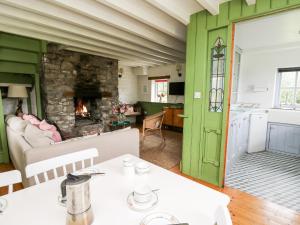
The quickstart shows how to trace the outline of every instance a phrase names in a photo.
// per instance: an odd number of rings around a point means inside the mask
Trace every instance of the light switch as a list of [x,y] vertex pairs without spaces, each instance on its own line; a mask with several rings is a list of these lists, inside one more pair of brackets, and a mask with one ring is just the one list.
[[201,92],[197,91],[195,92],[194,93],[194,98],[196,99],[200,99],[201,97]]

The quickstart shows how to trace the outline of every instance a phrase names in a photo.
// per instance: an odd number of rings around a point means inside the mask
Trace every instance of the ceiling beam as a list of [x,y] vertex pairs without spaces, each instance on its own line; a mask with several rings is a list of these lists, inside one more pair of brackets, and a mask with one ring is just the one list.
[[246,0],[246,1],[248,5],[252,5],[256,4],[256,0]]
[[171,52],[168,54],[151,49],[121,40],[95,31],[83,28],[82,27],[67,23],[63,21],[56,20],[52,18],[43,16],[35,13],[23,10],[7,5],[0,3],[0,14],[9,17],[19,19],[19,20],[39,25],[46,27],[68,32],[80,36],[96,40],[100,43],[106,44],[109,49],[110,46],[115,47],[125,48],[131,50],[137,51],[141,53],[162,58],[165,59],[184,60],[185,57],[183,53],[175,52]]
[[219,1],[217,0],[197,0],[197,2],[213,15],[218,15],[219,13]]
[[49,28],[34,24],[23,22],[25,21],[18,20],[0,15],[0,19],[1,23],[12,26],[27,29],[36,32],[40,32],[44,34],[53,35],[57,37],[60,37],[68,40],[86,44],[97,47],[97,48],[101,48],[102,51],[107,51],[105,52],[117,55],[121,55],[123,54],[129,56],[138,57],[141,59],[155,61],[162,63],[174,63],[174,60],[166,59],[162,59],[157,57],[151,56],[134,51],[123,49],[125,48],[119,48],[107,45],[102,43],[95,40],[87,39],[80,36],[70,34],[70,33],[58,30],[51,28]]
[[141,46],[168,54],[177,53],[183,51],[178,51],[148,40],[113,27],[108,25],[104,23],[99,22],[87,17],[63,8],[53,5],[47,3],[39,0],[25,0],[27,1],[19,0],[2,0],[1,3],[8,4],[15,7],[46,16],[50,18],[65,22],[87,29],[106,34],[106,35],[115,37],[128,42]]
[[186,26],[177,20],[165,13],[161,10],[146,2],[147,1],[135,0],[96,0],[99,2],[120,12],[138,20],[150,26],[151,26],[160,31],[166,33],[171,36],[180,40],[185,41],[186,39]]
[[[131,56],[123,54],[116,53],[108,50],[93,46],[83,43],[75,41],[73,41],[63,38],[48,34],[45,34],[41,32],[37,32],[26,29],[22,27],[16,27],[2,23],[2,20],[0,20],[0,31],[2,31],[19,35],[35,38],[65,45],[70,47],[74,47],[84,49],[90,51],[97,52],[105,57],[116,59],[126,59],[136,61],[138,61],[142,59],[139,57]],[[164,63],[148,59],[150,60],[143,60],[152,63],[164,64]]]
[[177,20],[186,25],[188,25],[190,20],[190,15],[196,12],[203,10],[203,8],[194,0],[146,0],[148,3],[163,11]]
[[[119,58],[119,64],[124,65],[130,66],[133,67],[147,65],[147,66],[162,65],[162,64],[155,63],[151,63],[146,61],[139,60],[141,61],[135,61],[124,58]],[[103,54],[101,53],[87,50],[75,47],[73,47],[67,46],[63,49],[71,51],[80,52],[92,55],[103,56]],[[105,57],[107,57],[108,56],[104,56]]]
[[143,38],[160,44],[167,47],[175,49],[181,51],[185,51],[185,42],[181,41],[155,29],[145,24],[123,14],[118,11],[113,9],[93,0],[50,0],[49,3],[52,4],[56,4],[70,10],[84,15],[90,18],[109,25],[119,29],[138,36]]

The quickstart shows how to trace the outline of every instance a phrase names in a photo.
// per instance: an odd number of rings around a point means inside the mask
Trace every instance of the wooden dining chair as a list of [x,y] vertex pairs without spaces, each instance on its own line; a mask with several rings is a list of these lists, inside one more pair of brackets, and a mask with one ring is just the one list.
[[81,161],[81,168],[85,168],[86,166],[85,160],[89,160],[90,161],[90,165],[93,166],[95,157],[98,157],[98,151],[95,147],[90,149],[84,150],[68,154],[63,155],[49,159],[41,161],[27,165],[25,169],[26,177],[29,178],[34,177],[35,183],[39,185],[40,181],[38,175],[42,176],[45,182],[49,180],[49,176],[48,171],[52,171],[54,175],[54,179],[58,178],[58,174],[57,169],[62,168],[62,172],[63,171],[61,176],[63,176],[67,174],[67,166],[70,165],[72,166],[72,172],[76,171],[76,163],[80,163]]
[[8,186],[8,194],[11,194],[13,191],[13,185],[17,183],[21,183],[22,181],[22,179],[21,174],[19,170],[11,170],[13,171],[9,171],[0,173],[0,187]]
[[163,111],[146,117],[143,121],[143,130],[142,134],[143,138],[144,141],[145,137],[149,135],[158,133],[163,141],[165,141],[165,139],[162,133],[162,127],[165,111]]
[[231,218],[230,213],[227,207],[223,206],[219,206],[221,207],[218,207],[215,213],[215,215],[216,225],[232,225],[232,221]]

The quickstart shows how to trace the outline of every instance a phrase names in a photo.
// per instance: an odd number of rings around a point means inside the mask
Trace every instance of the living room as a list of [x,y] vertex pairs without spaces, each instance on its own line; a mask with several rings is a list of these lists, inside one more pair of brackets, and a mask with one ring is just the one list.
[[[192,0],[180,1],[158,0],[88,0],[84,1],[78,0],[2,0],[0,7],[0,224],[98,224],[161,224],[204,225],[259,224],[300,224],[299,212],[262,197],[230,187],[225,183],[226,159],[228,139],[230,106],[233,102],[230,98],[234,63],[235,25],[240,22],[291,11],[300,8],[299,0],[288,1],[284,0]],[[300,198],[295,194],[295,203]],[[295,31],[288,30],[290,36]]]

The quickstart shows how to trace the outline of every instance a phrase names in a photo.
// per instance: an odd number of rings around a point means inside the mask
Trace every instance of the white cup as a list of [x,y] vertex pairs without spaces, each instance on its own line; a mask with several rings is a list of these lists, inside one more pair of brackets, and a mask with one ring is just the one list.
[[149,173],[150,169],[150,164],[146,162],[142,162],[144,161],[136,163],[135,168],[136,173],[139,175],[141,175]]
[[129,157],[127,157],[123,159],[123,171],[124,175],[129,176],[133,176],[135,173],[134,167],[134,163],[133,163],[131,158]]
[[133,194],[133,198],[135,202],[140,203],[146,203],[150,201],[152,197],[152,190],[149,186],[143,185],[141,186],[139,186],[134,189]]

